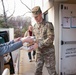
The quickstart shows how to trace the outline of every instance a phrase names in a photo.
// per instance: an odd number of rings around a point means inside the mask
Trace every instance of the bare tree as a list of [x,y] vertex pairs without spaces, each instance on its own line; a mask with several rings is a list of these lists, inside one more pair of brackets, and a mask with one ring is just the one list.
[[15,5],[16,7],[15,2],[14,0],[14,9],[12,13],[7,19],[11,18],[15,12]]
[[30,10],[22,15],[23,16],[27,13],[31,13],[31,9],[24,3],[23,4],[22,0],[20,0],[23,5],[27,7],[27,9],[28,9]]
[[6,15],[5,8],[3,0],[0,1],[2,1],[3,11],[4,15],[4,19],[6,27],[7,27],[7,20]]
[[31,12],[31,10],[26,4],[21,1],[23,0],[20,0],[23,5],[25,5]]
[[7,17],[4,4],[3,0],[1,0],[3,8],[4,20],[4,25],[6,26],[3,26],[7,28],[8,27],[7,20],[14,14],[15,10],[15,2],[14,5],[14,10],[12,14],[8,17]]

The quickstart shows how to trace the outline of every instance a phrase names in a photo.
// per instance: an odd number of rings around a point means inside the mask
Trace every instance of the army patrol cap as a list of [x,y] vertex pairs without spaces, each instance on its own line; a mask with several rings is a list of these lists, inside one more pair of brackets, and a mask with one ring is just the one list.
[[39,6],[35,6],[32,10],[32,13],[34,17],[38,16],[41,12],[42,14],[41,8]]

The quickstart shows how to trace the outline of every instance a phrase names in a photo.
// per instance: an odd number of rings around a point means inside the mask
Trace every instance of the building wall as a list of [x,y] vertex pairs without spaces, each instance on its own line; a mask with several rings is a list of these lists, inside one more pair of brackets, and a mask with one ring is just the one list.
[[[44,7],[42,8],[46,10],[43,10],[43,12],[48,11],[48,17],[49,15],[48,20],[48,21],[52,22],[54,26],[55,31],[54,29],[55,33],[55,41],[54,42],[55,48],[56,62],[56,70],[59,75],[60,70],[59,66],[60,68],[59,57],[60,59],[59,52],[60,47],[59,49],[60,45],[60,40],[59,42],[60,34],[60,30],[59,26],[60,28],[59,24],[60,26],[59,19],[59,11],[60,3],[67,3],[72,4],[76,4],[76,0],[68,0],[66,1],[57,1],[51,2],[47,3],[49,2],[46,3],[47,7]],[[50,3],[50,4],[49,5],[49,3]]]
[[48,21],[53,23],[54,26],[54,7],[50,7],[52,8],[48,10],[48,16],[51,16],[49,17],[48,17]]
[[55,49],[56,61],[56,70],[58,74],[59,70],[59,18],[58,20],[59,16],[58,12],[59,13],[58,11],[60,9],[58,7],[58,3],[54,3],[54,23],[55,27],[54,25],[55,31]]
[[60,50],[59,52],[60,46],[60,42],[62,41],[59,40],[60,36],[60,21],[59,23],[60,19],[59,17],[60,15],[59,14],[60,10],[59,10],[61,2],[62,3],[67,3],[72,4],[76,4],[76,0],[68,0],[63,2],[62,0],[62,2],[58,1],[59,2],[54,2],[54,19],[55,31],[55,46],[56,58],[56,70],[59,75],[60,69],[60,61],[59,63],[60,54],[59,56],[60,52],[59,54]]
[[59,15],[55,15],[59,13],[55,11],[59,10],[58,9],[54,10],[56,6],[57,7],[58,7],[56,3],[55,6],[51,7],[52,8],[48,10],[48,14],[49,18],[48,16],[48,21],[53,23],[54,27],[55,37],[54,43],[55,47],[55,52],[56,64],[56,71],[58,74],[59,68],[59,32],[58,34],[59,30],[59,29],[58,25],[59,21],[58,19]]

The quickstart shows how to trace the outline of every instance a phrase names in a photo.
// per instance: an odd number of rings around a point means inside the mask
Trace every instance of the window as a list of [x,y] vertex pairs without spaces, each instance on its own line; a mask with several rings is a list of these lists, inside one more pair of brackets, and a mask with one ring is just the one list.
[[0,31],[0,44],[3,43],[10,41],[9,40],[8,34],[7,31]]
[[48,21],[48,12],[45,12],[44,15],[44,20],[47,21]]

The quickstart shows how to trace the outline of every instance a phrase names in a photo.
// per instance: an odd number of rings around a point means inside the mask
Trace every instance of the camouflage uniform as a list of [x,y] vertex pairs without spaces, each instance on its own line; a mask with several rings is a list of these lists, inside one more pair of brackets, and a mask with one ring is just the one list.
[[36,49],[37,57],[37,65],[35,75],[42,75],[42,71],[44,63],[45,63],[45,65],[48,71],[49,75],[56,75],[54,74],[55,72],[55,52],[53,43],[54,39],[54,28],[52,24],[53,23],[47,22],[46,23],[43,19],[42,23],[38,24],[35,24],[34,27],[33,31],[36,38],[38,42],[38,46],[39,46],[37,50]]

